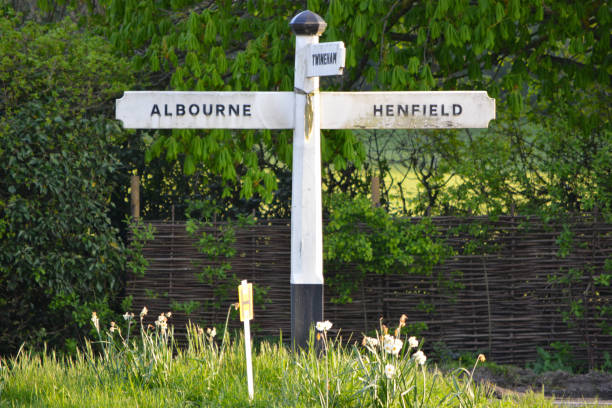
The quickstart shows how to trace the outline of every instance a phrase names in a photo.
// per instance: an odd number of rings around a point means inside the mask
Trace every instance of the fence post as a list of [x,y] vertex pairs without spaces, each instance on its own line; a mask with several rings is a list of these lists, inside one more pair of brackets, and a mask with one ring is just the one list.
[[378,175],[372,175],[371,184],[371,196],[372,206],[375,207],[379,207],[380,205],[380,181]]
[[131,214],[134,221],[138,221],[140,217],[140,183],[139,176],[132,173],[130,182],[131,190],[131,202],[130,200],[131,208]]

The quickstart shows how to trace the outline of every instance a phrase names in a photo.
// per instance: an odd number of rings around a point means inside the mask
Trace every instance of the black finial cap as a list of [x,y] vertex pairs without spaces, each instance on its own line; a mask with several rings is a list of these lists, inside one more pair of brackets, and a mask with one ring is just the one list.
[[318,15],[308,10],[301,12],[294,17],[289,24],[296,35],[311,35],[309,36],[317,35],[321,35],[325,30],[328,24]]

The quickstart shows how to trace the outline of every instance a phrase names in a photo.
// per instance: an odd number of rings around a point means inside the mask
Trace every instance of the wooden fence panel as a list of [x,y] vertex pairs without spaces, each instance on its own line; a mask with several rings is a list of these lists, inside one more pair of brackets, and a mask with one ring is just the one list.
[[[388,325],[394,326],[401,315],[406,313],[409,322],[425,322],[429,328],[422,334],[426,339],[428,351],[438,342],[442,342],[449,350],[483,351],[495,362],[522,364],[537,358],[536,347],[549,345],[552,341],[566,341],[587,358],[587,342],[595,359],[601,359],[604,351],[612,351],[612,336],[603,334],[599,326],[604,322],[593,314],[596,306],[612,306],[612,287],[600,288],[599,297],[592,296],[587,277],[579,278],[571,285],[561,286],[551,283],[550,276],[573,268],[588,273],[602,273],[606,259],[612,257],[612,225],[589,217],[569,219],[573,234],[572,250],[564,257],[558,256],[562,225],[546,224],[534,218],[506,216],[493,220],[483,217],[462,218],[434,217],[433,221],[456,253],[429,276],[406,275],[366,276],[364,285],[351,304],[341,305],[331,303],[326,292],[325,317],[334,323],[334,330],[341,328],[344,339],[361,340],[361,333],[376,329],[382,316]],[[216,308],[212,305],[219,302],[218,290],[224,282],[213,285],[200,282],[196,276],[205,266],[215,264],[212,260],[198,252],[183,223],[152,221],[156,238],[143,249],[149,265],[144,276],[132,276],[127,282],[126,295],[132,295],[134,312],[146,305],[151,311],[150,319],[154,320],[159,313],[171,310],[178,337],[184,336],[184,328],[188,319],[205,327],[224,323],[230,303],[237,301],[237,288],[228,287],[230,296]],[[280,331],[287,340],[290,335],[290,228],[288,220],[274,220],[236,230],[236,256],[231,259],[232,272],[238,280],[247,279],[257,287],[266,288],[265,303],[256,303],[253,326],[257,336],[278,336]],[[587,306],[587,315],[573,328],[564,322],[562,312],[569,307],[569,296]],[[466,243],[475,241],[468,227],[478,225],[488,231],[486,254],[473,254],[466,250]],[[438,276],[454,278],[463,288],[453,291],[446,290],[437,283]],[[189,314],[177,310],[174,302],[200,301],[201,307]],[[239,327],[237,319],[231,319],[231,327]]]

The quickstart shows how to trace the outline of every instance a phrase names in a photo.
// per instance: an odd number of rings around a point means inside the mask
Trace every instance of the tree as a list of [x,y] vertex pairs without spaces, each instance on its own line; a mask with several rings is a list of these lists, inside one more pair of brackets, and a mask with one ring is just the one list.
[[[150,87],[156,89],[195,90],[271,90],[288,91],[293,89],[293,44],[288,22],[298,11],[296,3],[287,1],[266,3],[225,1],[212,3],[196,2],[168,2],[148,3],[134,13],[135,3],[127,1],[106,1],[111,40],[126,55],[134,55],[133,62],[149,74]],[[241,207],[270,214],[270,203],[274,203],[272,215],[288,216],[290,187],[288,175],[291,167],[291,132],[213,130],[209,131],[175,130],[171,132],[157,131],[147,157],[150,164],[154,158],[161,157],[170,162],[180,159],[185,175],[196,175],[201,179],[192,181],[205,189],[198,192],[201,197],[209,196],[208,185],[219,186],[223,199],[232,198],[227,208]],[[323,153],[327,162],[334,161],[338,167],[347,168],[351,161],[360,166],[358,143],[351,132],[335,132],[340,137],[325,139]]]
[[114,57],[109,44],[103,39],[80,30],[69,19],[49,26],[26,21],[7,7],[0,7],[0,122],[0,160],[4,164],[0,170],[0,309],[3,323],[0,327],[0,354],[15,352],[24,341],[33,347],[46,344],[72,349],[77,339],[88,330],[92,310],[108,317],[118,306],[127,252],[109,217],[110,198],[116,187],[116,171],[121,165],[113,152],[124,136],[117,124],[109,118],[109,100],[117,95],[117,90],[130,86],[131,73],[125,61]]
[[[420,194],[412,200],[403,196],[404,202],[413,201],[412,209],[418,213],[479,212],[491,213],[506,212],[514,208],[530,213],[542,208],[576,210],[608,207],[611,184],[603,181],[608,173],[602,166],[610,146],[609,66],[609,5],[607,1],[594,1],[577,3],[559,2],[482,1],[396,2],[383,18],[379,64],[364,68],[366,75],[393,89],[407,88],[483,89],[497,99],[498,119],[490,131],[480,132],[468,131],[441,133],[419,131],[391,134],[378,131],[378,145],[387,144],[391,151],[375,151],[371,158],[380,164],[380,170],[389,174],[388,162],[404,170],[402,175],[415,174],[420,183]],[[559,134],[563,134],[565,142],[559,143]],[[558,170],[566,176],[560,180]]]
[[[361,140],[354,131],[324,132],[321,143],[326,187],[348,189],[345,172],[354,167],[352,183],[357,184],[366,155],[361,141],[369,139],[368,148],[379,138],[392,149],[370,159],[369,171],[381,171],[384,190],[391,191],[389,172],[403,165],[406,174],[417,174],[422,194],[415,198],[402,196],[408,213],[453,212],[470,205],[472,212],[493,210],[508,211],[513,204],[527,202],[534,208],[533,198],[551,193],[555,189],[550,184],[529,192],[529,188],[496,190],[476,188],[496,173],[472,165],[472,154],[489,154],[489,138],[500,139],[496,147],[511,151],[505,163],[536,163],[539,159],[524,148],[532,143],[536,132],[546,132],[547,126],[557,124],[563,102],[576,100],[577,89],[585,90],[580,99],[596,91],[601,97],[593,110],[573,107],[575,119],[566,122],[565,133],[588,132],[588,116],[608,117],[610,16],[608,1],[594,0],[585,2],[500,0],[380,1],[309,1],[306,7],[324,17],[329,26],[320,41],[344,40],[347,48],[347,66],[342,78],[322,78],[322,89],[358,90],[363,89],[409,90],[450,89],[482,89],[497,99],[498,121],[490,132],[479,133],[454,131],[435,137],[431,132],[415,131],[363,133]],[[288,22],[302,4],[286,1],[161,1],[142,4],[129,0],[106,0],[104,4],[113,43],[149,74],[151,88],[185,90],[292,90],[293,44]],[[170,161],[181,160],[185,174],[193,174],[204,167],[219,175],[226,196],[237,193],[245,200],[257,194],[269,202],[278,186],[274,171],[291,168],[291,135],[287,132],[253,131],[177,131],[157,132],[148,157],[164,157]],[[453,203],[464,200],[464,191],[484,202],[487,197],[499,193],[505,197],[496,204]],[[506,171],[490,182],[515,186],[524,175]],[[609,142],[609,119],[600,122],[601,145]],[[546,181],[550,169],[535,169]],[[516,137],[508,138],[508,129],[513,129]],[[455,174],[459,177],[449,184],[449,177]],[[529,174],[531,181],[539,177]]]

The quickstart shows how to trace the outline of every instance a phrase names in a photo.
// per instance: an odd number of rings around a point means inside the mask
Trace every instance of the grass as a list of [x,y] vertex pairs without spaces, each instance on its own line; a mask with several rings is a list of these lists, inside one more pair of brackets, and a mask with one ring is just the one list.
[[263,342],[257,346],[253,356],[255,392],[252,402],[248,398],[244,359],[244,339],[240,337],[231,339],[227,332],[218,337],[195,326],[188,327],[188,345],[182,349],[174,347],[172,330],[158,319],[157,327],[147,328],[141,326],[136,336],[124,338],[119,331],[98,331],[99,338],[71,357],[58,356],[53,352],[34,353],[22,350],[15,358],[0,360],[0,407],[317,407],[554,407],[552,401],[539,394],[529,394],[519,399],[498,400],[492,396],[487,387],[474,384],[470,379],[474,367],[460,368],[446,375],[424,361],[425,357],[419,353],[416,339],[399,338],[383,331],[380,336],[361,345],[344,345],[336,339],[328,338],[327,329],[312,335],[309,351],[292,352],[281,343]]

